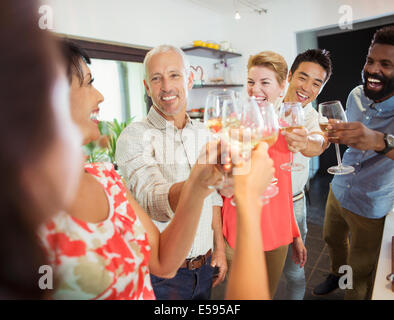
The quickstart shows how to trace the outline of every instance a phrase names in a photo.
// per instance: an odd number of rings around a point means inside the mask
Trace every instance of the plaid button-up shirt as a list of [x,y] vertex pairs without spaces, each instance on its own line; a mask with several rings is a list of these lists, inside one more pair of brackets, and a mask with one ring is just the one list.
[[[210,133],[201,122],[192,120],[186,115],[187,119],[185,127],[181,129],[176,128],[173,123],[164,119],[152,106],[146,119],[140,122],[131,123],[122,133],[117,142],[116,160],[123,176],[126,180],[128,187],[135,198],[148,214],[161,232],[167,227],[174,214],[170,206],[168,196],[170,188],[174,184],[188,179],[191,169],[195,163],[202,148],[210,138]],[[212,218],[213,206],[222,206],[222,199],[216,191],[205,199],[199,224],[192,248],[187,258],[192,258],[204,254],[213,247],[213,241]]]

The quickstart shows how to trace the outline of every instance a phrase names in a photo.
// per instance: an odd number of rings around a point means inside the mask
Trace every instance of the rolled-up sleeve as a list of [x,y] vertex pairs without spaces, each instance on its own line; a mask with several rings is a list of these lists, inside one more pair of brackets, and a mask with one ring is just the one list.
[[161,139],[161,134],[156,130],[147,130],[146,124],[142,123],[132,123],[123,131],[118,140],[116,151],[116,161],[122,175],[126,180],[128,187],[137,201],[152,219],[162,222],[167,222],[173,217],[174,213],[170,206],[168,197],[169,191],[173,183],[166,180],[161,171],[158,163],[155,157],[155,151],[153,147],[154,139]]

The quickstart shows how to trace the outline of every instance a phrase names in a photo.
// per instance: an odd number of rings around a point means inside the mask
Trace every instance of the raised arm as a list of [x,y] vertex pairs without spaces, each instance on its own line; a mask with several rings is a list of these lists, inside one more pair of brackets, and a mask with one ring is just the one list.
[[313,157],[322,154],[327,147],[328,142],[323,133],[320,129],[318,119],[318,115],[317,111],[310,106],[306,106],[305,109],[305,129],[298,129],[294,130],[290,133],[284,131],[283,133],[288,143],[289,150],[293,152],[300,152],[306,157]]
[[234,256],[229,275],[226,295],[226,299],[270,299],[267,270],[263,249],[260,223],[261,213],[261,201],[260,196],[264,191],[270,182],[274,173],[273,162],[269,157],[267,151],[267,145],[261,142],[259,146],[252,154],[251,167],[247,174],[234,176],[235,187],[234,192],[237,210],[237,236]]
[[140,219],[148,235],[149,243],[151,247],[150,269],[151,273],[161,277],[168,278],[175,276],[176,272],[190,251],[197,229],[202,210],[203,203],[206,197],[214,191],[207,186],[217,183],[221,177],[221,175],[214,165],[201,164],[197,162],[193,167],[190,176],[184,183],[175,213],[170,223],[161,234],[150,218],[139,205],[127,189],[128,199],[132,207]]

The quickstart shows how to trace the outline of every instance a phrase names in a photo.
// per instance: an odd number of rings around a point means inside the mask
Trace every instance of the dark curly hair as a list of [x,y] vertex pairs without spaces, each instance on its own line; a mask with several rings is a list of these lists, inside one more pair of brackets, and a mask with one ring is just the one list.
[[376,44],[381,44],[394,45],[394,25],[390,26],[384,27],[376,31],[374,35],[371,43],[371,47]]

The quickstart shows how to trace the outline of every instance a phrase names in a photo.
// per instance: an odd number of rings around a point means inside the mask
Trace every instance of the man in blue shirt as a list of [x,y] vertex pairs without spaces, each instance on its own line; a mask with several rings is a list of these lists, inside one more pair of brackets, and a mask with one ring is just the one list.
[[347,265],[352,268],[353,279],[352,288],[345,291],[345,299],[369,299],[372,289],[373,276],[378,258],[383,230],[385,217],[393,208],[394,200],[394,51],[394,26],[379,29],[374,35],[363,70],[363,85],[354,88],[348,97],[346,113],[349,123],[332,123],[327,134],[329,141],[344,144],[349,146],[343,157],[343,164],[353,166],[356,171],[346,175],[336,175],[331,184],[331,188],[327,201],[323,236],[328,246],[331,263],[331,273],[324,282],[317,286],[312,293],[316,295],[324,295],[338,288],[341,274],[339,270],[341,266]]

